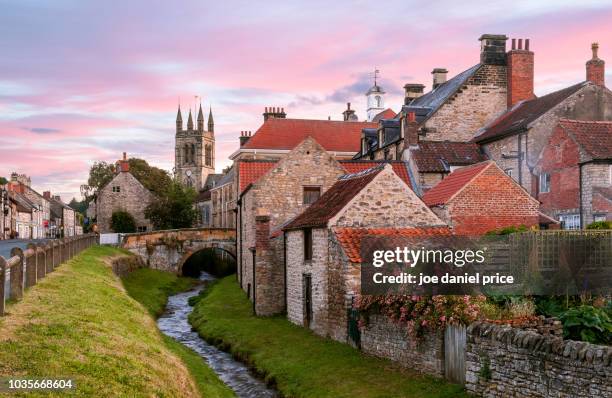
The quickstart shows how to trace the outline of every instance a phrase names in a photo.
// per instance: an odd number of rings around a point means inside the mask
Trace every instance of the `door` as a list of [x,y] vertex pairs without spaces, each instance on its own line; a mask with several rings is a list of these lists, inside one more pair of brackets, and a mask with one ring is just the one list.
[[465,384],[465,374],[466,370],[465,363],[466,341],[466,327],[463,325],[448,325],[445,330],[444,340],[445,352],[444,358],[445,374],[445,378],[451,382],[463,385]]
[[312,320],[312,280],[310,274],[303,274],[304,298],[304,326],[309,328]]

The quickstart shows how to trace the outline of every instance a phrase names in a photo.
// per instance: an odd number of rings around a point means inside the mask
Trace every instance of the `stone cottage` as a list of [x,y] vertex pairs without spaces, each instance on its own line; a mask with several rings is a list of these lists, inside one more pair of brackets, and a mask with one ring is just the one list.
[[534,174],[539,176],[538,184],[534,188],[538,199],[541,203],[541,211],[563,223],[565,229],[580,229],[595,221],[612,220],[612,122],[594,121],[582,121],[561,119],[551,135],[534,168]]
[[539,202],[502,170],[492,161],[486,161],[456,170],[430,190],[425,193],[423,200],[442,220],[452,227],[454,233],[461,235],[479,235],[498,228],[524,225],[528,227],[540,225]]
[[113,232],[111,228],[111,221],[113,212],[121,210],[130,213],[135,220],[138,232],[142,232],[149,231],[153,229],[151,222],[145,217],[144,213],[145,209],[154,198],[154,194],[142,185],[129,171],[129,163],[124,152],[123,159],[117,162],[117,169],[115,177],[106,185],[99,190],[96,205],[98,230],[102,233],[108,233]]
[[353,174],[344,175],[318,200],[293,220],[283,227],[286,244],[286,255],[287,283],[286,296],[288,317],[291,322],[310,328],[318,334],[342,341],[347,340],[347,311],[351,306],[351,300],[360,290],[359,261],[354,261],[360,254],[344,246],[346,234],[361,231],[365,233],[397,228],[419,229],[427,226],[449,230],[440,219],[423,203],[406,182],[394,172],[392,165],[382,165]]
[[[604,63],[597,55],[598,46],[595,42],[592,47],[592,59],[587,62],[586,67],[587,80],[541,97],[532,99],[527,98],[512,105],[509,109],[478,132],[473,141],[481,146],[488,157],[496,162],[507,174],[511,176],[533,195],[537,194],[535,187],[539,185],[539,176],[534,174],[533,170],[539,157],[554,129],[562,118],[581,120],[612,120],[612,92],[604,85]],[[533,53],[519,49],[515,51],[523,57],[528,57],[533,63]]]
[[50,203],[50,214],[49,233],[51,237],[55,238],[75,236],[77,234],[79,225],[77,223],[74,209],[67,205],[62,201],[60,196],[56,195],[52,196],[50,191],[44,191],[43,195]]

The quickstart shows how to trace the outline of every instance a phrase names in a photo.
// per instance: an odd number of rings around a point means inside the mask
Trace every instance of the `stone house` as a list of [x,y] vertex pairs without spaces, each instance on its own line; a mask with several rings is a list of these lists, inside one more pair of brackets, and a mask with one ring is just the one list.
[[223,176],[223,174],[209,174],[206,178],[203,189],[198,194],[195,201],[195,205],[198,212],[198,218],[197,225],[201,227],[212,227],[213,224],[212,217],[213,210],[212,205],[212,200],[211,189],[213,189],[217,183]]
[[367,234],[388,234],[399,233],[399,229],[415,230],[428,229],[449,231],[446,226],[419,198],[412,190],[407,182],[398,176],[389,164],[380,164],[376,167],[356,173],[341,176],[333,186],[301,214],[283,227],[286,244],[286,297],[288,318],[291,322],[310,328],[318,334],[347,342],[347,313],[351,306],[353,298],[360,293],[360,250],[356,251],[352,243]]
[[146,208],[154,198],[154,194],[142,185],[129,171],[129,163],[124,152],[123,159],[119,161],[116,174],[112,180],[99,190],[96,202],[97,220],[98,229],[100,233],[106,233],[113,232],[111,228],[111,220],[113,212],[118,211],[125,211],[132,215],[135,221],[138,233],[152,230],[153,226],[150,221],[146,218],[144,213]]
[[52,196],[50,191],[44,191],[43,195],[50,203],[50,212],[49,235],[50,237],[55,238],[75,236],[77,233],[77,222],[75,212],[76,211],[64,203],[63,203],[60,196]]
[[479,235],[495,229],[512,226],[524,225],[528,227],[538,226],[540,221],[539,202],[509,176],[492,161],[487,161],[464,167],[453,172],[446,178],[424,194],[423,201],[445,222],[452,228],[454,234],[463,235]]
[[561,119],[553,131],[532,172],[539,177],[533,188],[537,198],[541,203],[541,211],[550,216],[563,222],[563,227],[567,229],[580,229],[595,221],[612,220],[612,122],[594,121],[582,121]]
[[49,236],[50,208],[50,202],[35,190],[31,188],[31,179],[23,174],[11,173],[11,180],[9,183],[9,189],[19,192],[37,207],[37,211],[33,214],[32,237],[36,239],[44,238]]
[[[473,142],[479,144],[490,159],[494,160],[500,167],[533,195],[537,194],[535,188],[539,182],[539,177],[532,172],[555,127],[562,118],[578,120],[612,120],[612,92],[604,85],[604,62],[597,57],[597,44],[592,45],[593,54],[586,67],[587,80],[544,96],[532,99],[527,98],[514,104],[504,113],[477,132]],[[528,58],[533,62],[533,53],[523,51],[520,56]]]
[[518,90],[508,90],[508,85],[510,80],[533,86],[532,76],[519,73],[515,63],[510,62],[512,51],[506,53],[506,35],[483,34],[479,39],[481,46],[479,62],[470,68],[447,80],[448,71],[444,68],[435,68],[432,72],[433,77],[432,90],[423,95],[424,84],[405,84],[405,103],[400,112],[393,119],[381,120],[375,128],[363,130],[361,138],[361,148],[356,158],[385,159],[402,159],[406,146],[406,124],[415,120],[407,119],[407,115],[414,113],[422,141],[434,141],[469,142],[473,137],[475,132],[506,110],[511,103],[524,99],[521,95],[527,95]]
[[235,211],[236,207],[236,190],[234,185],[235,183],[235,168],[231,167],[229,171],[225,174],[216,182],[215,186],[210,189],[211,199],[211,212],[212,227],[219,228],[235,228],[236,224],[236,215]]
[[12,232],[13,237],[21,239],[32,239],[35,228],[35,221],[37,217],[38,210],[37,206],[21,193],[13,190],[9,192],[9,198],[14,204],[14,228]]

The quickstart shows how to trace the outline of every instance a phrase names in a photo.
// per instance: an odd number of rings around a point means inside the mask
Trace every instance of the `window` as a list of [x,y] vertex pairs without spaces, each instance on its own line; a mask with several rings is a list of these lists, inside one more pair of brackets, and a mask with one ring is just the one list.
[[319,199],[321,192],[321,188],[319,187],[304,187],[303,190],[303,204],[304,204],[308,205],[313,203],[317,200]]
[[541,193],[545,193],[550,192],[550,182],[551,182],[549,173],[543,173],[539,176],[540,182],[539,180],[540,186],[540,191]]
[[146,232],[147,230],[147,226],[138,226],[137,229],[138,232]]
[[209,144],[208,143],[205,147],[205,164],[208,166],[212,166],[212,146]]
[[312,229],[308,228],[303,230],[304,238],[304,261],[308,261],[312,260],[312,254],[313,250],[312,243]]
[[118,193],[121,192],[120,186],[113,186],[112,188],[112,192]]
[[562,228],[566,230],[576,230],[580,229],[580,215],[578,214],[571,214],[567,215],[561,215],[559,218],[562,224]]
[[381,96],[377,96],[375,97],[376,103],[376,107],[380,108],[381,106],[382,108],[382,100]]
[[511,177],[513,176],[513,169],[511,168],[506,169],[504,170],[507,175]]
[[598,214],[594,215],[594,221],[596,222],[607,221],[606,219],[606,215],[604,214]]

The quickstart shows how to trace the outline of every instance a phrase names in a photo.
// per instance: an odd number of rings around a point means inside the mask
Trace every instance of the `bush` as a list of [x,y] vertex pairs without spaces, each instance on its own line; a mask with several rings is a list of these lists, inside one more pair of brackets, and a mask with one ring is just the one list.
[[135,220],[131,214],[125,211],[115,211],[112,215],[110,228],[117,233],[131,233],[136,232],[136,224]]
[[509,235],[514,233],[525,232],[529,231],[528,227],[524,225],[519,225],[521,226],[510,226],[499,229],[489,231],[484,235]]
[[587,226],[586,229],[597,230],[601,230],[612,229],[612,221],[595,221]]
[[564,337],[574,340],[579,340],[594,343],[599,343],[608,344],[612,343],[612,321],[608,310],[604,308],[599,308],[589,305],[582,305],[578,307],[571,308],[560,315],[559,319],[562,321],[564,330]]

